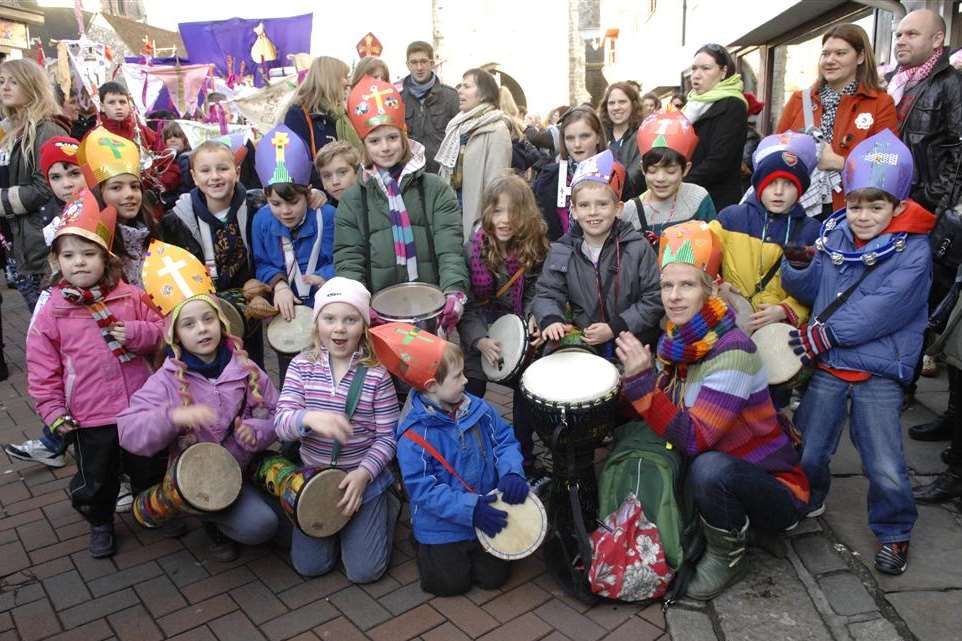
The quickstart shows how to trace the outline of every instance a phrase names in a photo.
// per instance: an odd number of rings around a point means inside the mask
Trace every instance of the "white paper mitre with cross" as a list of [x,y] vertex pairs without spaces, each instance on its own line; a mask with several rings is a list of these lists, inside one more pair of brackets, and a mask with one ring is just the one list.
[[144,289],[153,303],[165,317],[169,315],[178,305],[191,298],[203,294],[214,295],[216,290],[203,264],[189,252],[179,247],[153,239],[148,247],[142,271],[142,277]]

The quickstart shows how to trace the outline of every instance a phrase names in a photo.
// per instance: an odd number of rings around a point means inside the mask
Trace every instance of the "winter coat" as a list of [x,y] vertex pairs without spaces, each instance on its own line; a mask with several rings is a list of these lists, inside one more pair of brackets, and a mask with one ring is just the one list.
[[[819,363],[834,369],[861,371],[909,384],[921,350],[928,319],[928,299],[932,276],[932,259],[927,234],[909,233],[903,250],[881,261],[851,296],[825,323],[837,340],[837,345],[818,357]],[[838,296],[854,284],[866,269],[862,262],[834,265],[828,252],[820,251],[805,269],[795,269],[783,259],[781,271],[781,282],[785,290],[802,304],[810,307],[812,318],[816,317]],[[848,223],[843,221],[827,234],[827,246],[843,251],[869,252],[886,244],[892,234],[881,234],[857,251]],[[910,209],[922,210],[912,201],[899,217],[913,215]]]
[[22,140],[16,141],[10,151],[8,170],[8,188],[0,189],[0,216],[6,217],[9,221],[12,234],[13,254],[19,272],[26,274],[41,274],[49,271],[47,260],[48,249],[44,241],[42,230],[46,224],[40,210],[54,196],[39,166],[40,147],[50,138],[66,135],[64,129],[53,120],[44,120],[38,123],[31,158],[27,158],[22,149]]
[[[474,510],[479,497],[495,489],[500,478],[511,473],[524,477],[520,447],[509,424],[484,400],[469,394],[457,409],[456,418],[434,406],[418,392],[410,394],[408,411],[401,418],[398,428],[398,460],[405,487],[409,496],[412,527],[417,541],[422,544],[439,544],[476,539],[473,523]],[[474,490],[470,491],[439,462],[419,445],[403,435],[409,430],[415,432],[433,446]]]
[[[313,159],[317,152],[327,144],[337,140],[336,129],[336,118],[326,112],[315,112],[306,117],[303,108],[297,104],[292,104],[288,108],[284,118],[283,124],[292,130],[304,143]],[[322,188],[317,170],[312,163],[311,174],[311,185],[317,188]],[[314,145],[312,150],[312,129]]]
[[472,132],[464,148],[462,162],[462,182],[460,191],[461,196],[464,238],[469,238],[475,224],[480,219],[482,198],[485,187],[497,177],[504,174],[506,170],[511,168],[512,146],[510,135],[504,121],[499,120],[481,127]]
[[716,209],[720,210],[739,201],[742,195],[741,184],[741,161],[747,134],[747,108],[744,102],[736,97],[727,97],[713,103],[693,125],[699,140],[692,157],[692,168],[684,180],[701,186],[708,190]]
[[[281,241],[281,237],[292,238],[291,230],[278,221],[272,213],[268,204],[255,213],[251,236],[256,278],[260,281],[272,286],[279,280],[287,280],[287,270]],[[313,209],[308,209],[292,243],[296,259],[303,275],[307,276],[307,269],[311,253],[318,234],[318,213],[322,219],[321,234],[321,246],[314,274],[322,277],[326,280],[334,277],[333,253],[335,208],[325,204],[319,212]],[[313,307],[313,298],[318,288],[310,286],[310,295],[305,297],[294,291],[304,306]]]
[[962,137],[962,74],[948,62],[948,51],[945,51],[928,78],[905,93],[901,102],[910,101],[907,113],[899,124],[900,137],[911,150],[915,168],[911,198],[931,212],[939,213],[944,209],[955,205],[962,187],[956,179],[962,148],[959,142]]
[[[894,101],[885,91],[868,89],[860,85],[854,94],[841,96],[837,109],[833,130],[832,150],[843,157],[847,157],[851,150],[865,139],[887,128],[897,134],[897,122]],[[788,130],[801,131],[805,130],[802,95],[800,91],[795,91],[784,107],[775,133],[781,133]],[[814,126],[818,127],[822,117],[822,109],[817,87],[811,87]],[[833,210],[837,210],[845,206],[844,192],[833,192]]]
[[154,310],[143,291],[122,281],[105,296],[104,302],[116,320],[124,323],[126,334],[125,348],[137,356],[124,364],[112,353],[91,314],[85,307],[64,300],[60,286],[53,287],[48,301],[36,315],[27,335],[26,352],[28,389],[41,419],[48,425],[68,412],[83,427],[95,427],[115,424],[119,413],[127,408],[129,400],[152,374],[146,356],[152,355],[161,343],[165,322]]
[[454,88],[443,84],[436,78],[434,86],[419,100],[408,90],[409,76],[404,79],[400,93],[404,104],[407,132],[410,137],[425,146],[426,172],[437,174],[440,166],[434,159],[440,145],[444,138],[448,122],[459,112],[459,102],[457,92]]
[[769,271],[782,261],[783,249],[786,244],[812,246],[819,235],[819,222],[807,216],[804,210],[797,202],[787,214],[777,215],[768,213],[755,194],[741,204],[729,206],[709,225],[723,243],[723,252],[721,273],[725,281],[731,283],[735,289],[749,300],[756,312],[760,304],[785,305],[791,309],[787,323],[797,325],[808,321],[808,307],[786,293],[782,286],[780,268],[762,290],[755,293],[758,286]]
[[[438,176],[426,173],[423,167],[423,158],[416,153],[402,173],[399,184],[403,199],[410,218],[417,253],[418,281],[437,285],[445,292],[466,292],[468,288],[468,275],[462,252],[463,238],[461,213],[454,190]],[[345,192],[339,202],[335,218],[334,260],[337,275],[360,281],[374,294],[387,287],[408,281],[406,270],[397,263],[387,196],[366,169],[354,185]],[[412,141],[412,148],[418,143]]]
[[[561,238],[564,233],[557,205],[557,189],[560,166],[558,162],[553,162],[545,165],[537,175],[533,187],[535,198],[547,226],[547,236],[550,241],[556,241]],[[569,214],[569,208],[565,207],[562,212],[566,218]]]
[[620,145],[613,140],[613,132],[608,130],[609,148],[626,170],[626,178],[621,197],[621,201],[627,201],[643,193],[646,188],[645,178],[641,162],[641,156],[638,149],[636,136],[638,127],[634,127],[625,132]]
[[[566,309],[570,306],[571,322],[582,329],[599,322],[609,323],[615,337],[623,330],[635,334],[656,337],[663,314],[660,291],[660,276],[655,253],[650,244],[627,222],[617,219],[603,247],[596,267],[582,249],[584,237],[577,223],[559,241],[552,243],[536,286],[536,293],[531,309],[542,329],[556,322],[565,322]],[[602,304],[599,288],[606,293]]]
[[[231,453],[243,469],[255,453],[264,450],[276,440],[273,424],[273,419],[278,393],[269,376],[258,368],[258,388],[263,399],[263,405],[257,405],[248,388],[250,368],[258,366],[251,361],[244,363],[238,355],[232,353],[232,358],[216,379],[209,379],[196,372],[186,370],[184,377],[194,404],[208,406],[214,410],[217,418],[214,424],[200,426],[189,430],[198,442],[210,442],[220,444]],[[152,456],[168,449],[172,458],[182,451],[178,438],[184,431],[172,422],[170,416],[172,410],[183,405],[179,393],[178,366],[168,357],[163,364],[131,398],[129,407],[118,416],[117,421],[120,444],[123,449],[140,456]],[[238,439],[234,430],[234,421],[237,416],[254,431],[256,442],[252,447]]]

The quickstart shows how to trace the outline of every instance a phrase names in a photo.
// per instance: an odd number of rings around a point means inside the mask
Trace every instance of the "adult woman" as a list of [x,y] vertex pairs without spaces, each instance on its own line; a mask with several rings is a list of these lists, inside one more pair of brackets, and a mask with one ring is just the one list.
[[661,108],[661,100],[653,93],[648,93],[643,96],[640,102],[642,118],[643,119],[650,115],[658,112]]
[[809,495],[808,482],[799,465],[799,457],[770,399],[765,371],[751,340],[735,324],[734,312],[718,297],[715,283],[720,263],[720,243],[705,223],[692,221],[666,229],[660,240],[661,297],[669,322],[656,350],[660,369],[656,371],[650,349],[626,332],[616,340],[616,351],[624,366],[623,394],[655,434],[665,438],[689,458],[685,492],[690,492],[699,511],[706,536],[707,550],[698,564],[686,596],[704,601],[718,595],[746,571],[744,556],[748,526],[764,532],[779,532],[796,523]]
[[609,140],[608,146],[619,162],[626,168],[627,178],[622,194],[622,201],[630,200],[644,191],[645,184],[636,139],[637,129],[644,117],[649,114],[644,111],[642,102],[637,91],[632,85],[626,82],[617,82],[608,86],[602,99],[599,114]]
[[898,135],[895,102],[881,87],[871,44],[865,31],[855,24],[844,24],[832,28],[823,35],[819,66],[819,78],[814,86],[806,90],[810,104],[811,119],[806,119],[806,102],[801,91],[795,91],[786,104],[776,129],[776,134],[788,130],[806,130],[813,126],[818,129],[827,145],[822,148],[818,168],[830,173],[823,182],[826,197],[831,194],[832,211],[845,205],[839,174],[850,151],[863,140],[887,127]]
[[691,80],[692,88],[682,112],[693,125],[699,141],[692,158],[692,168],[684,180],[700,185],[708,190],[717,211],[740,200],[742,193],[740,182],[741,159],[747,133],[747,102],[742,94],[743,86],[741,76],[736,73],[733,59],[725,48],[716,44],[707,44],[696,51],[691,68]]
[[502,111],[498,108],[500,95],[497,83],[491,74],[476,68],[464,73],[461,84],[457,88],[460,112],[448,122],[443,140],[434,159],[439,163],[439,175],[455,189],[462,208],[464,238],[469,237],[472,229],[481,216],[480,205],[483,191],[487,184],[506,169],[511,168],[512,152],[511,137]]
[[41,281],[48,272],[47,247],[43,239],[42,229],[45,223],[39,213],[41,208],[53,195],[39,166],[39,149],[49,138],[66,135],[66,130],[54,119],[59,112],[50,83],[41,67],[31,60],[7,60],[0,67],[0,98],[3,114],[10,124],[0,145],[0,149],[8,159],[8,181],[0,191],[0,215],[11,218],[11,226],[14,258],[19,275],[17,287],[30,309],[34,308],[41,290]]
[[[291,100],[282,122],[301,138],[310,151],[312,159],[323,146],[335,140],[343,140],[360,149],[361,143],[346,114],[345,105],[347,92],[350,88],[349,78],[350,70],[347,64],[336,58],[322,56],[315,59]],[[322,188],[316,170],[312,170],[311,185]]]
[[390,82],[390,73],[387,64],[380,58],[372,56],[364,57],[357,65],[351,77],[351,87],[355,87],[364,76],[370,76],[384,82]]

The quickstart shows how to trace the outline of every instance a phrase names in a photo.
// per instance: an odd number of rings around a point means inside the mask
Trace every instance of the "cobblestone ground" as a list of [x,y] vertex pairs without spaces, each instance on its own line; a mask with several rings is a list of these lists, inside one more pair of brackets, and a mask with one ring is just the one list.
[[[225,565],[208,559],[206,537],[195,521],[186,537],[168,541],[137,527],[128,513],[117,518],[119,552],[112,560],[92,560],[87,553],[87,526],[70,507],[65,491],[74,467],[57,470],[0,458],[0,641],[53,639],[150,641],[167,638],[185,641],[310,641],[505,640],[732,641],[947,641],[959,639],[962,622],[962,521],[957,505],[921,508],[908,572],[901,577],[882,577],[870,569],[875,550],[865,511],[866,484],[857,455],[845,438],[833,465],[834,482],[824,518],[802,522],[778,558],[751,548],[749,576],[709,605],[684,601],[663,614],[660,606],[603,605],[589,608],[565,596],[546,573],[539,554],[516,564],[510,582],[500,591],[475,590],[460,598],[435,598],[419,590],[406,513],[401,514],[390,572],[375,584],[351,586],[339,570],[321,578],[306,580],[291,569],[283,543],[246,549],[238,561]],[[35,437],[41,427],[26,395],[23,347],[27,316],[18,293],[6,290],[2,310],[6,357],[12,376],[0,385],[0,443]],[[902,416],[905,427],[928,419],[946,406],[945,378],[923,380],[917,403]],[[924,482],[943,469],[938,455],[944,444],[906,442],[906,456],[915,482]],[[492,385],[487,398],[508,418],[511,412],[510,392]]]

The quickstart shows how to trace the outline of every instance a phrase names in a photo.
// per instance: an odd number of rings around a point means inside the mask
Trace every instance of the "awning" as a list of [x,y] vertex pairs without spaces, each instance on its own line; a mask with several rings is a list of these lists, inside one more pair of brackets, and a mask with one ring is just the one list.
[[810,0],[798,2],[777,16],[756,27],[749,32],[731,42],[730,46],[749,46],[770,44],[786,34],[803,26],[807,23],[815,21],[847,5],[851,5],[852,12],[864,11],[867,7],[847,0]]

